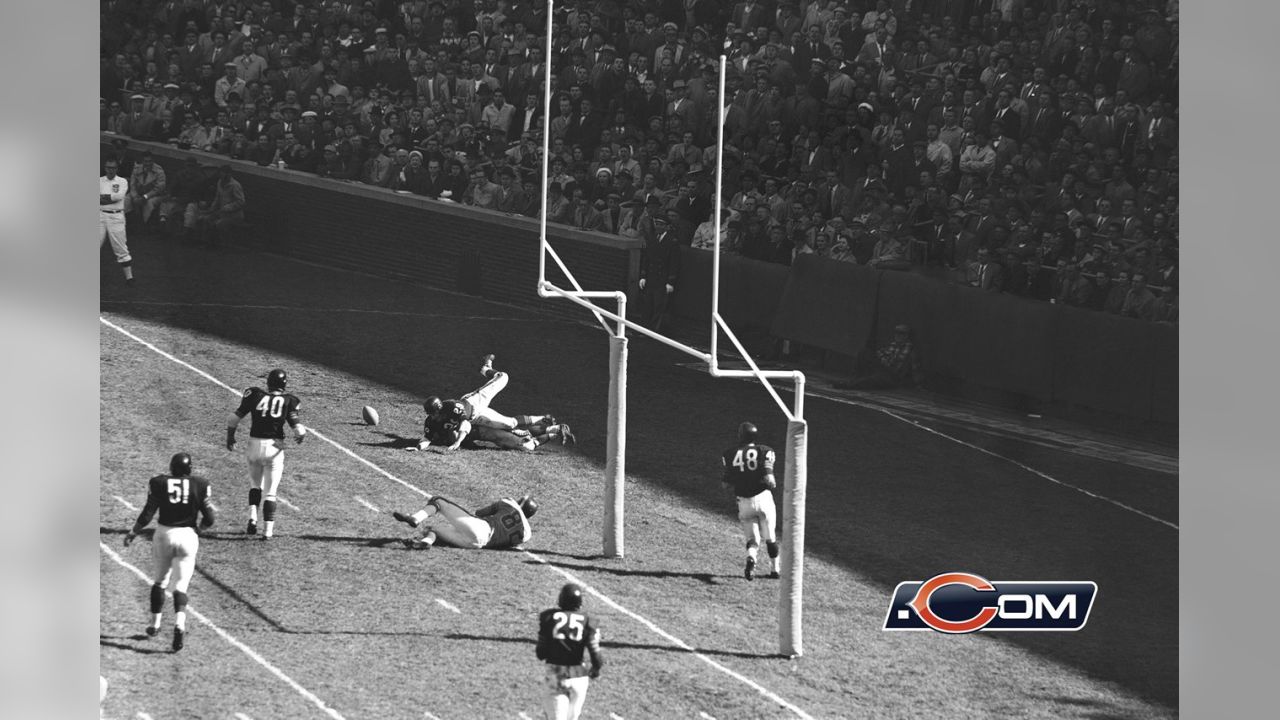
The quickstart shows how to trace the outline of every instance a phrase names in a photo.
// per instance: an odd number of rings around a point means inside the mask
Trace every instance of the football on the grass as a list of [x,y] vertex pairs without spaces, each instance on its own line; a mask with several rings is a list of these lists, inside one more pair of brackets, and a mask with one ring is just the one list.
[[379,421],[379,416],[377,411],[373,407],[365,405],[362,409],[362,417],[365,423],[372,426],[378,425]]

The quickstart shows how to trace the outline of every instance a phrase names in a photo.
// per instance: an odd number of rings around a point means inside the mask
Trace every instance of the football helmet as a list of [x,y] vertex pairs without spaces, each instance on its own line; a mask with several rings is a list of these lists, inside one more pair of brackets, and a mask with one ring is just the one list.
[[192,461],[190,455],[184,452],[180,452],[172,456],[169,467],[170,469],[170,475],[177,477],[189,476],[192,471]]
[[432,395],[428,397],[423,404],[424,410],[429,414],[434,414],[443,408],[443,403],[440,397]]
[[287,373],[282,369],[277,368],[270,371],[267,377],[267,386],[268,390],[285,390],[287,383]]
[[569,611],[577,611],[582,607],[583,601],[583,591],[582,587],[575,583],[568,583],[563,586],[559,594],[558,601],[558,605],[561,609]]
[[531,495],[526,494],[517,502],[526,518],[531,518],[538,511],[538,504],[532,499]]
[[738,432],[738,439],[740,443],[750,443],[756,441],[758,434],[758,429],[752,422],[744,422],[739,425]]

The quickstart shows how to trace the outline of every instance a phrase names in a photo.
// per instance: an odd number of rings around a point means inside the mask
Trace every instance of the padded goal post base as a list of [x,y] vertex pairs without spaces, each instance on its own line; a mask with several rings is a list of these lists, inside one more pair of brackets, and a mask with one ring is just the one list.
[[805,504],[807,477],[807,423],[803,420],[788,421],[786,440],[786,456],[784,468],[783,513],[784,520],[781,539],[781,577],[779,603],[779,633],[780,653],[790,657],[800,657],[803,653],[803,639],[802,626]]
[[605,520],[603,528],[604,556],[614,558],[624,558],[624,511],[627,371],[628,338],[610,335],[610,357],[609,405],[605,476]]

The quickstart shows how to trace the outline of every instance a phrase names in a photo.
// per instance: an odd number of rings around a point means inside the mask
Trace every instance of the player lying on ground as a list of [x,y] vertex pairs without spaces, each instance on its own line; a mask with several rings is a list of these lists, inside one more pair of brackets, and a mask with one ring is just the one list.
[[423,403],[427,416],[424,422],[422,440],[405,450],[409,451],[424,450],[432,446],[454,451],[465,443],[484,442],[491,443],[503,449],[520,449],[533,452],[539,445],[559,439],[562,444],[572,444],[577,441],[568,425],[556,423],[555,418],[549,415],[523,415],[512,417],[503,415],[489,407],[492,401],[507,385],[509,378],[508,374],[493,369],[494,355],[486,355],[479,372],[487,379],[481,387],[457,400],[443,400],[437,396],[431,396]]
[[401,542],[408,548],[426,549],[439,542],[465,549],[493,549],[518,547],[532,538],[529,519],[536,513],[539,505],[527,494],[518,500],[503,498],[472,513],[457,503],[439,496],[432,497],[425,508],[410,515],[396,511],[392,517],[416,529],[415,533]]

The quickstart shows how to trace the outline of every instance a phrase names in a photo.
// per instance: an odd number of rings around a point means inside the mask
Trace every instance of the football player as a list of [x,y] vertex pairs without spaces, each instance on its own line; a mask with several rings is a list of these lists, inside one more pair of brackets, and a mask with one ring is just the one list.
[[744,422],[739,425],[737,437],[738,444],[723,453],[721,458],[723,466],[722,487],[735,497],[738,507],[738,517],[746,538],[747,557],[744,574],[747,581],[754,580],[760,540],[764,538],[771,567],[768,577],[779,578],[778,564],[779,548],[776,536],[776,510],[772,492],[777,487],[773,472],[775,453],[773,449],[757,442],[758,430],[754,423]]
[[[562,586],[556,607],[542,611],[539,616],[539,632],[535,655],[546,665],[546,717],[558,720],[577,720],[582,710],[590,680],[599,677],[603,661],[600,649],[600,632],[586,613],[582,612],[583,589],[574,582]],[[591,663],[589,670],[584,662],[584,649],[590,657]]]
[[457,503],[439,496],[432,497],[424,509],[412,514],[393,512],[393,517],[415,529],[414,535],[401,541],[410,549],[428,549],[440,540],[450,546],[467,549],[494,549],[518,547],[531,538],[530,518],[538,511],[538,504],[527,494],[518,500],[503,498],[472,513]]
[[405,449],[409,451],[424,450],[432,445],[454,451],[469,440],[489,442],[505,449],[520,449],[532,451],[542,444],[558,439],[563,444],[571,444],[577,441],[567,424],[557,424],[554,418],[548,415],[524,415],[513,417],[506,416],[493,410],[490,405],[495,396],[505,388],[509,380],[508,374],[493,369],[494,354],[483,357],[480,373],[487,380],[481,387],[457,400],[453,399],[443,400],[437,396],[428,397],[424,404],[427,416],[424,422],[422,440]]
[[182,650],[184,643],[188,586],[194,571],[199,542],[196,526],[198,518],[202,528],[210,528],[215,522],[209,481],[192,473],[192,459],[187,453],[177,453],[171,457],[168,474],[156,475],[149,480],[147,499],[132,528],[124,537],[124,545],[129,546],[158,512],[158,525],[153,538],[153,583],[150,589],[150,610],[153,618],[145,630],[148,636],[155,636],[160,631],[165,588],[171,586],[175,615],[172,647],[175,652]]
[[226,445],[228,450],[234,450],[236,443],[235,435],[240,421],[247,415],[251,415],[250,440],[246,451],[251,485],[249,492],[249,518],[245,533],[252,535],[258,532],[258,507],[260,503],[264,524],[262,540],[273,538],[278,486],[283,476],[285,424],[291,428],[297,443],[302,443],[308,431],[299,421],[300,400],[294,395],[286,392],[287,376],[285,370],[277,368],[270,371],[267,377],[267,391],[253,386],[244,391],[240,404],[228,419]]

